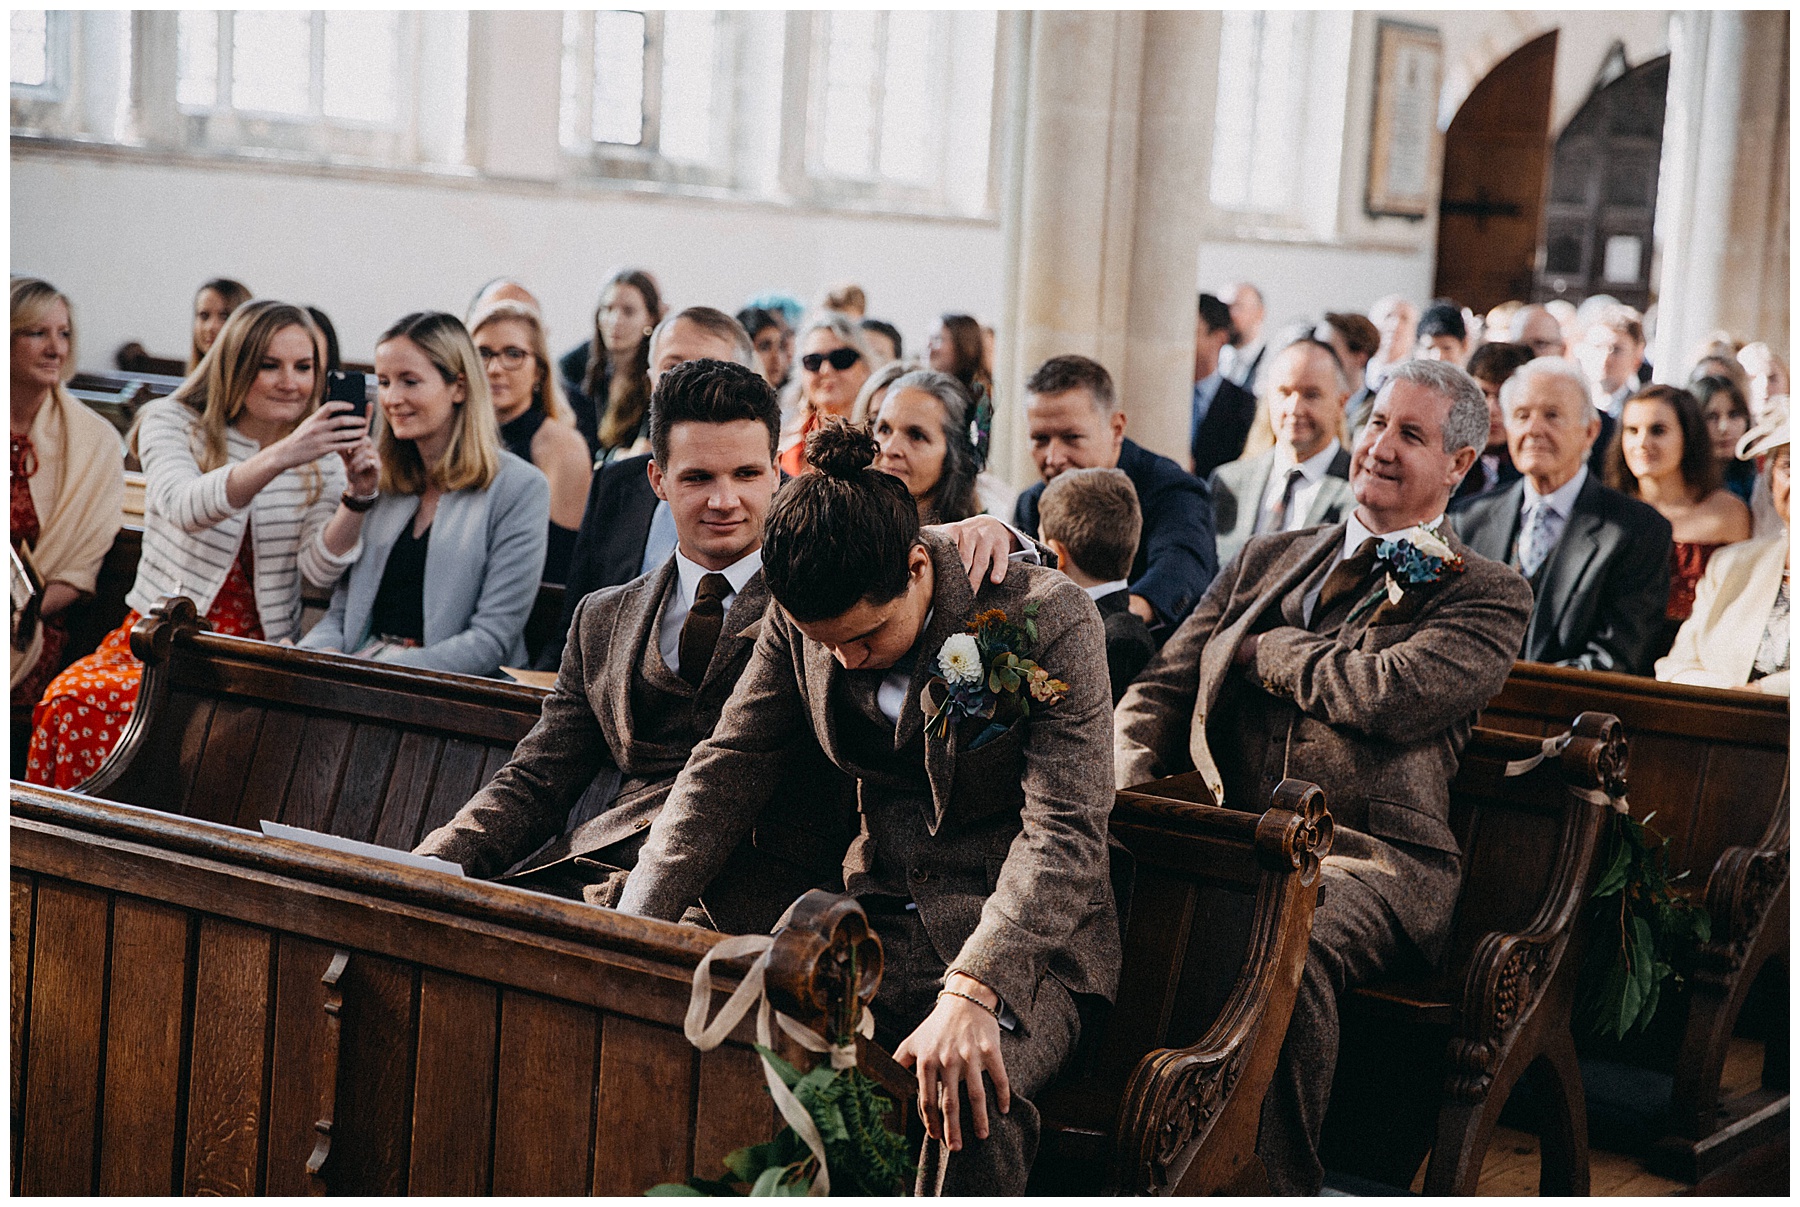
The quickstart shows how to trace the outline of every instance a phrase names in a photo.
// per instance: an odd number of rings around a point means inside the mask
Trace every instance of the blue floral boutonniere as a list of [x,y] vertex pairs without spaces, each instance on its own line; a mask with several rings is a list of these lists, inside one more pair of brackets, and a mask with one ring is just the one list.
[[1056,704],[1070,689],[1031,659],[1037,640],[1036,603],[1026,606],[1019,623],[1011,622],[1003,611],[995,609],[978,614],[965,631],[948,637],[938,656],[939,674],[926,683],[920,702],[927,719],[926,734],[934,738],[948,738],[952,724],[975,716],[991,722],[969,745],[972,750],[1004,732],[1016,720],[1030,715],[1034,702],[1041,708]]
[[1460,573],[1466,568],[1463,558],[1453,551],[1434,526],[1416,525],[1394,539],[1381,541],[1376,548],[1376,565],[1386,569],[1384,579],[1353,611],[1347,621],[1353,621],[1383,602],[1398,606],[1408,590],[1440,581],[1446,572]]

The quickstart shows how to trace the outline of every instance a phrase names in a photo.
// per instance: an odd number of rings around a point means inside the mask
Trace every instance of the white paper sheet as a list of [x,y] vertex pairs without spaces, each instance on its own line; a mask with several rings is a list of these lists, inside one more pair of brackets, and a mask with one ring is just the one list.
[[462,867],[455,862],[409,852],[263,820],[261,826],[263,833],[268,836],[366,857],[444,873],[459,877],[464,875]]

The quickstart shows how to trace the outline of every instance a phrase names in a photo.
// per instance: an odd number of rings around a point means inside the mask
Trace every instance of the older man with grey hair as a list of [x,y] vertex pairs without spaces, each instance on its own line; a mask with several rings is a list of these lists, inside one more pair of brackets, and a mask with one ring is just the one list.
[[[1325,785],[1336,827],[1334,847],[1321,866],[1326,888],[1314,921],[1306,967],[1274,1080],[1265,1100],[1257,1147],[1277,1193],[1317,1194],[1323,1181],[1317,1146],[1338,1053],[1338,1002],[1345,990],[1383,976],[1422,973],[1443,956],[1460,876],[1460,847],[1449,825],[1449,789],[1475,714],[1505,682],[1531,610],[1531,592],[1516,571],[1465,548],[1443,521],[1450,495],[1485,444],[1489,429],[1487,402],[1473,378],[1447,362],[1410,361],[1392,367],[1355,444],[1350,470],[1356,510],[1336,525],[1254,535],[1221,571],[1199,606],[1123,697],[1115,712],[1115,770],[1121,788],[1194,770],[1228,807],[1263,809],[1283,776]],[[1404,545],[1444,558],[1439,570],[1419,574]]]
[[1563,358],[1538,358],[1521,367],[1501,388],[1500,399],[1511,458],[1523,477],[1510,486],[1470,500],[1453,517],[1458,532],[1471,549],[1519,569],[1533,586],[1535,603],[1520,656],[1526,660],[1648,676],[1661,653],[1670,577],[1672,526],[1652,507],[1601,484],[1589,465],[1589,451],[1603,427],[1581,367]]

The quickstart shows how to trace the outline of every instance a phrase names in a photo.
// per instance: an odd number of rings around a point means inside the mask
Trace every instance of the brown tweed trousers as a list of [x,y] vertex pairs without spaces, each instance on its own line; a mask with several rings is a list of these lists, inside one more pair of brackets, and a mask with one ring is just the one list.
[[[673,557],[663,567],[625,585],[594,592],[579,603],[557,680],[539,719],[506,766],[446,824],[425,837],[417,851],[456,861],[471,875],[505,880],[610,906],[652,823],[693,748],[711,732],[754,648],[770,598],[760,571],[747,582],[726,613],[717,647],[697,688],[667,669],[657,646],[661,617],[678,584]],[[849,780],[827,763],[815,745],[802,744],[790,753],[790,766],[809,791],[783,793],[711,881],[696,886],[688,901],[700,899],[711,924],[733,933],[766,932],[793,899],[814,885],[841,891],[841,859],[856,830]],[[571,823],[571,811],[590,784],[611,771],[620,783],[595,815]]]
[[[1117,783],[1122,787],[1198,768],[1226,806],[1260,810],[1283,775],[1309,780],[1323,787],[1336,825],[1333,851],[1324,862],[1325,892],[1314,922],[1308,961],[1279,1068],[1265,1104],[1258,1147],[1278,1192],[1315,1194],[1323,1181],[1316,1147],[1337,1053],[1337,999],[1344,989],[1397,967],[1441,958],[1460,878],[1460,853],[1449,825],[1449,790],[1475,714],[1501,687],[1516,655],[1533,603],[1528,585],[1514,570],[1468,551],[1445,527],[1446,539],[1467,567],[1347,622],[1348,613],[1383,581],[1378,569],[1351,598],[1307,620],[1304,611],[1342,552],[1347,524],[1253,538],[1221,572],[1196,610],[1129,690],[1116,711]],[[1233,654],[1251,634],[1261,634],[1253,665],[1234,670]]]
[[[949,1186],[962,1193],[1021,1193],[1035,1148],[1036,1113],[1029,1101],[1066,1061],[1079,1034],[1075,997],[1112,998],[1119,970],[1120,943],[1107,855],[1107,826],[1113,798],[1110,688],[1101,618],[1086,594],[1058,572],[1013,563],[1002,584],[986,583],[973,595],[953,542],[926,534],[934,569],[933,611],[915,647],[911,681],[898,722],[889,724],[875,705],[881,673],[846,671],[825,648],[806,639],[779,607],[771,608],[749,666],[711,737],[695,751],[654,825],[618,908],[651,916],[672,917],[758,819],[782,781],[781,752],[796,741],[817,741],[835,764],[857,779],[863,831],[844,860],[846,885],[852,893],[909,897],[916,907],[876,921],[890,950],[876,1015],[894,1043],[928,1015],[946,969],[966,972],[995,989],[1019,1020],[1016,1030],[1002,1033],[1002,1050],[1013,1092],[1012,1113],[1001,1117],[990,1092],[991,1134],[951,1158]],[[1066,697],[971,751],[967,746],[984,724],[970,721],[944,739],[924,737],[920,691],[935,672],[939,649],[982,609],[999,608],[1016,621],[1029,603],[1038,604],[1036,661],[1071,686]]]

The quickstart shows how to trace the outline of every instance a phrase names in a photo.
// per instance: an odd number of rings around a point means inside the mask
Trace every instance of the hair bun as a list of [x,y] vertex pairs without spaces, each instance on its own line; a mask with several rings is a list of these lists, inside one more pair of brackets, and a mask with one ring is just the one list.
[[879,452],[879,445],[865,427],[854,425],[840,419],[829,419],[807,436],[805,451],[806,462],[825,476],[841,479],[853,479],[871,466]]

